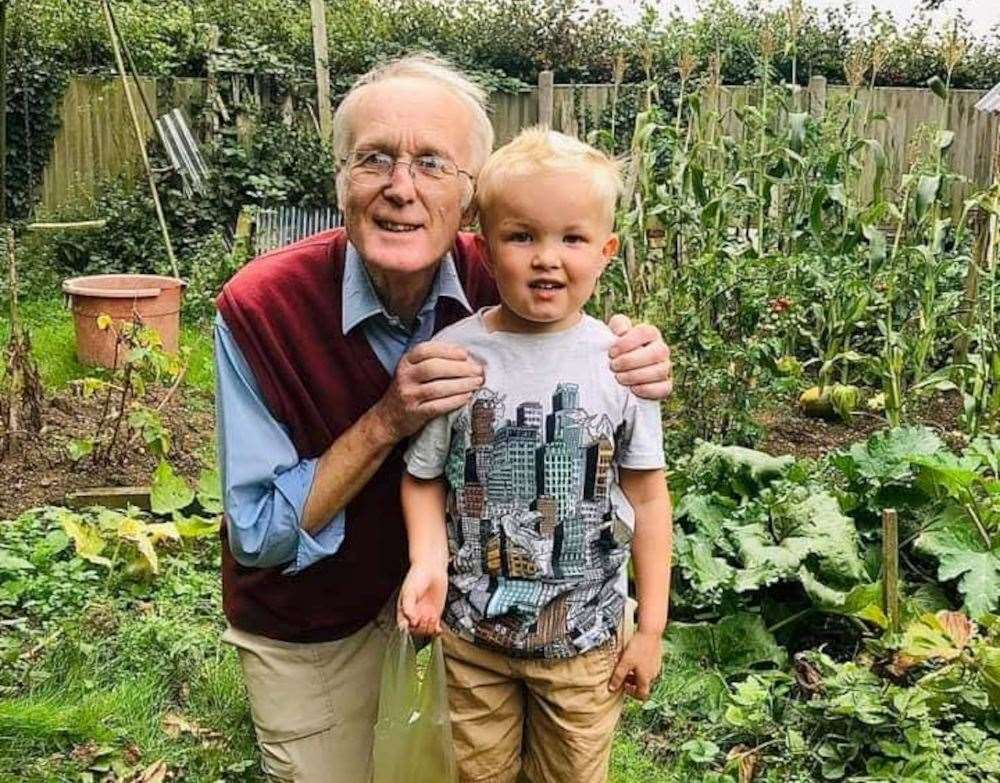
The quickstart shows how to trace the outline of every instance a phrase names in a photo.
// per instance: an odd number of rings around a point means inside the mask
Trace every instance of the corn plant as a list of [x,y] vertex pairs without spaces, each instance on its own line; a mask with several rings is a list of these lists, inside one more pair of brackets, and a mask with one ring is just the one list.
[[[752,418],[753,398],[764,396],[780,366],[804,366],[820,386],[837,382],[876,390],[891,424],[903,423],[912,414],[914,395],[959,384],[971,397],[962,426],[970,432],[996,419],[991,341],[996,333],[995,275],[980,287],[973,318],[964,320],[963,280],[974,265],[972,222],[984,199],[971,200],[958,212],[950,196],[959,180],[947,161],[955,136],[948,126],[952,74],[964,52],[961,40],[950,38],[943,53],[943,76],[929,85],[939,100],[937,120],[913,137],[906,171],[892,171],[874,130],[890,119],[875,111],[871,90],[887,56],[879,45],[853,51],[845,65],[848,90],[831,97],[822,116],[804,105],[800,87],[779,82],[773,71],[777,33],[763,29],[756,54],[757,78],[744,105],[732,99],[720,82],[722,54],[714,54],[703,69],[684,48],[676,66],[680,78],[676,102],[670,107],[657,106],[651,91],[648,108],[637,116],[619,219],[624,261],[604,278],[601,299],[606,312],[617,308],[656,322],[678,350],[678,389],[688,407],[707,417],[692,429],[738,440]],[[794,52],[798,10],[792,7],[782,34],[790,36],[789,51]],[[963,335],[974,344],[965,356],[953,358],[955,341]],[[711,394],[697,378],[719,378]],[[731,417],[718,414],[718,406],[731,405]]]

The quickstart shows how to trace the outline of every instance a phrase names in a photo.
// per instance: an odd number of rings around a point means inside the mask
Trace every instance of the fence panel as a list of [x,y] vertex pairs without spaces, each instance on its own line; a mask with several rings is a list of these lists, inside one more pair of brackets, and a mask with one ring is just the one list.
[[[60,127],[43,174],[41,200],[44,208],[55,209],[73,198],[91,193],[96,181],[137,165],[139,154],[124,92],[120,81],[93,77],[74,77],[70,82],[59,107]],[[139,86],[155,117],[157,110],[156,80],[141,78]],[[152,135],[153,127],[140,105],[140,122],[147,135]]]
[[[72,78],[60,105],[61,124],[43,176],[42,205],[52,210],[74,198],[90,193],[96,182],[136,164],[138,154],[120,81],[82,76]],[[920,126],[938,122],[941,103],[929,90],[913,88],[877,88],[873,91],[861,90],[859,97],[874,115],[885,114],[886,120],[874,123],[868,133],[883,143],[891,173],[886,182],[894,188],[908,167],[912,153],[910,149]],[[959,186],[955,195],[956,206],[975,187],[989,183],[992,149],[1000,130],[1000,119],[974,111],[974,103],[985,93],[975,90],[953,90],[948,126],[957,133],[949,157],[951,167],[973,183]],[[556,85],[553,98],[553,128],[584,136],[601,119],[612,99],[612,85]],[[538,123],[538,88],[516,93],[499,93],[491,96],[493,125],[498,145],[507,142],[522,128]],[[205,79],[173,79],[160,90],[165,105],[157,106],[157,82],[152,79],[141,79],[142,88],[154,113],[180,107],[188,112],[202,102],[206,93]],[[732,110],[755,101],[755,90],[745,86],[722,87],[717,100],[724,115],[723,127],[727,133],[737,134],[741,127]],[[846,86],[830,86],[824,91],[827,111],[846,97]],[[142,112],[140,119],[147,133],[152,136],[153,127]],[[871,187],[872,171],[868,165],[862,178],[867,187]]]

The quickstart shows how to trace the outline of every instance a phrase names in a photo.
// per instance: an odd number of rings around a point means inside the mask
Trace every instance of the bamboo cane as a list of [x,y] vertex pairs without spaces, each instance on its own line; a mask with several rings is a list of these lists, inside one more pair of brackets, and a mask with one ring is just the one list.
[[109,0],[100,0],[108,29],[117,66],[122,83],[137,142],[149,183],[157,215],[171,268],[175,278],[180,276],[169,233],[146,148],[145,137],[140,124],[134,98],[131,91],[111,11]]
[[12,227],[7,226],[3,237],[8,266],[9,292],[10,299],[9,306],[11,327],[10,340],[10,376],[6,422],[7,434],[5,450],[8,455],[16,457],[21,453],[21,424],[20,407],[24,383],[23,368],[17,356],[18,349],[21,343],[18,313],[17,282],[14,235]]

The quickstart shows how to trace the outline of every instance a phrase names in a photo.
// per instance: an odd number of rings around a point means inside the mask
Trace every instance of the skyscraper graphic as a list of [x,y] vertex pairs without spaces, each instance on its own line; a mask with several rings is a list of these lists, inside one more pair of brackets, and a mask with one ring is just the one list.
[[541,435],[541,429],[543,421],[543,415],[541,403],[536,402],[527,402],[517,406],[517,425],[520,427],[529,427],[539,430],[539,438]]
[[468,586],[468,592],[449,593],[446,618],[450,625],[488,643],[547,655],[570,655],[582,641],[607,630],[600,622],[598,598],[609,583],[606,576],[623,563],[627,551],[612,533],[609,492],[615,448],[610,420],[590,416],[580,406],[579,386],[568,382],[556,385],[547,417],[540,401],[524,401],[509,414],[500,395],[482,389],[455,424],[445,471],[453,493],[448,527],[454,579]]
[[480,396],[474,401],[471,408],[471,446],[474,448],[486,445],[492,442],[496,407],[495,401],[492,397]]

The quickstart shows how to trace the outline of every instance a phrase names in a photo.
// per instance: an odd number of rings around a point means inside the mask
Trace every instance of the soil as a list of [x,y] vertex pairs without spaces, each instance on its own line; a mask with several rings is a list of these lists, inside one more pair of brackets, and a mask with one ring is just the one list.
[[[864,412],[856,412],[848,424],[837,419],[830,421],[807,417],[793,404],[766,411],[757,418],[768,433],[756,448],[776,456],[788,454],[798,457],[818,458],[857,441],[864,440],[874,433],[889,426],[883,415]],[[952,433],[957,429],[959,416],[962,410],[962,402],[959,393],[952,392],[935,395],[920,401],[912,417],[912,423],[924,425],[936,430],[947,441],[953,440]]]
[[[67,493],[84,489],[148,485],[158,460],[146,453],[140,441],[136,440],[124,456],[107,465],[95,465],[89,457],[76,464],[68,458],[66,447],[70,440],[93,435],[102,405],[102,399],[86,399],[72,389],[47,399],[42,413],[43,425],[40,435],[25,442],[21,456],[0,459],[0,519],[12,518],[34,506],[64,504]],[[783,404],[759,415],[759,422],[768,433],[757,448],[771,454],[816,458],[870,436],[874,432],[889,426],[881,414],[857,413],[849,423],[805,417],[794,404]],[[203,467],[211,463],[215,440],[213,403],[209,394],[181,389],[169,399],[160,414],[174,438],[169,460],[176,473],[195,480]],[[937,395],[925,400],[912,418],[937,430],[947,439],[956,428],[962,400],[956,393]],[[155,393],[151,391],[153,407],[157,404]]]
[[[84,489],[149,485],[158,460],[146,452],[141,439],[135,438],[122,456],[115,455],[110,465],[98,465],[88,456],[76,463],[68,458],[67,445],[71,440],[93,435],[103,407],[102,395],[87,400],[73,388],[46,399],[42,412],[42,431],[23,442],[21,455],[0,457],[0,519],[13,518],[30,508],[43,505],[64,505],[67,493]],[[213,403],[209,395],[181,388],[167,400],[160,414],[173,439],[168,459],[176,473],[195,480],[203,467],[211,463],[215,440]],[[148,403],[155,408],[166,392],[150,390]],[[124,444],[132,437],[129,433],[117,442]]]

